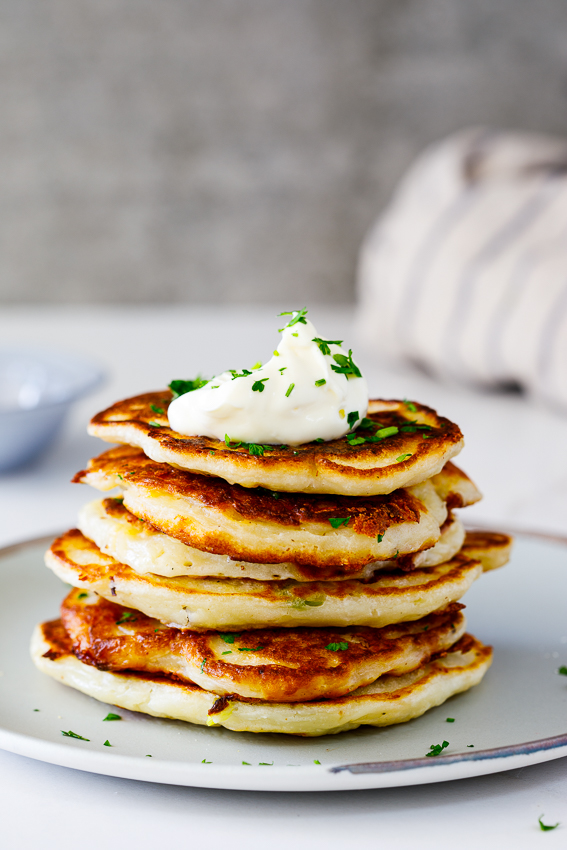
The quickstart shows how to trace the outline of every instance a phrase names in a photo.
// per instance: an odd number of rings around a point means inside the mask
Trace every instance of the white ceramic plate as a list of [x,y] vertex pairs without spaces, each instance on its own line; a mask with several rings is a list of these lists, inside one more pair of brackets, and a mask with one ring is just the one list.
[[[483,641],[495,645],[495,662],[481,685],[408,723],[381,729],[368,727],[335,736],[305,739],[270,734],[236,733],[220,728],[205,728],[118,710],[122,721],[103,722],[109,707],[52,680],[34,669],[28,654],[29,637],[36,622],[55,617],[66,588],[41,564],[46,541],[32,542],[0,551],[0,747],[31,758],[101,774],[172,784],[242,790],[313,791],[388,787],[435,782],[487,774],[537,763],[567,755],[567,677],[558,674],[558,667],[567,664],[567,545],[524,536],[517,541],[511,563],[506,568],[482,577],[466,596],[469,629]],[[451,742],[441,757],[425,758],[431,744]],[[63,737],[60,730],[73,730],[90,742]]]

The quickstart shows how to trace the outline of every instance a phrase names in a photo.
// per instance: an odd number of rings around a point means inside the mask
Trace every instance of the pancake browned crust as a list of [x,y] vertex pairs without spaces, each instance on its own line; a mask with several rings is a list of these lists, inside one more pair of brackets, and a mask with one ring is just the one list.
[[[169,428],[166,414],[156,413],[155,408],[166,410],[173,396],[167,390],[141,395],[118,402],[95,416],[89,426],[89,433],[110,442],[137,446],[156,461],[192,471],[209,474],[246,487],[262,486],[278,491],[326,493],[361,496],[389,493],[397,489],[419,483],[440,471],[446,462],[463,448],[463,435],[457,426],[428,407],[416,403],[391,400],[371,400],[367,416],[384,428],[395,427],[404,429],[377,442],[367,442],[351,446],[346,438],[320,443],[310,443],[294,447],[264,447],[263,456],[250,454],[249,447],[241,445],[230,448],[223,442],[202,436],[183,436]],[[372,436],[376,429],[359,430],[360,437]],[[418,426],[430,426],[427,431]]]
[[[436,493],[446,474],[444,469],[430,480],[389,494],[359,497],[324,494],[283,493],[231,485],[222,479],[192,473],[152,461],[137,448],[122,446],[108,451],[90,461],[87,469],[78,473],[73,480],[104,490],[122,487],[126,507],[136,516],[143,519],[160,531],[198,549],[257,563],[279,563],[288,561],[318,567],[343,565],[356,571],[372,560],[384,560],[431,547],[439,540],[441,527],[447,516],[446,504]],[[452,464],[448,475],[454,482],[460,503],[478,492],[470,480]],[[448,483],[443,489],[452,492]]]
[[188,546],[177,539],[159,532],[149,523],[133,515],[124,505],[121,498],[108,498],[87,503],[80,511],[78,526],[84,535],[95,543],[102,551],[141,574],[148,573],[169,577],[179,576],[231,578],[249,578],[263,581],[293,579],[297,581],[338,580],[353,578],[368,578],[378,569],[411,569],[436,565],[452,558],[462,547],[465,535],[463,524],[451,514],[442,526],[440,539],[433,547],[390,560],[371,562],[359,570],[349,565],[343,566],[317,567],[289,562],[270,564],[261,564],[234,559],[226,555],[217,555]]
[[416,620],[459,600],[483,571],[481,565],[459,554],[449,561],[434,567],[409,571],[379,571],[372,581],[349,580],[334,582],[256,581],[249,579],[197,579],[184,577],[168,578],[138,573],[103,553],[77,530],[72,530],[56,540],[46,554],[46,563],[64,582],[96,593],[123,606],[141,611],[167,625],[199,631],[212,629],[225,631],[262,628],[304,626],[325,626],[336,627],[362,625],[378,628],[395,623]]
[[82,661],[105,670],[134,670],[146,673],[170,675],[198,685],[221,696],[233,694],[279,702],[298,701],[341,696],[374,681],[382,674],[400,675],[415,669],[435,655],[450,648],[464,633],[466,623],[459,604],[454,604],[441,611],[411,623],[377,629],[358,627],[347,629],[320,628],[314,629],[261,629],[252,632],[230,633],[182,631],[161,626],[159,621],[101,598],[94,594],[76,589],[71,591],[61,605],[61,619],[72,641],[74,654]]
[[57,680],[105,703],[155,716],[178,719],[201,725],[221,726],[234,731],[292,734],[306,736],[333,734],[366,725],[384,726],[407,721],[444,702],[452,695],[467,690],[481,681],[491,663],[492,650],[467,634],[446,654],[402,676],[383,675],[373,683],[343,697],[291,703],[277,703],[236,696],[220,697],[199,687],[161,676],[128,672],[118,673],[103,671],[80,661],[73,655],[71,643],[60,620],[38,625],[32,638],[31,652],[33,660],[38,669]]

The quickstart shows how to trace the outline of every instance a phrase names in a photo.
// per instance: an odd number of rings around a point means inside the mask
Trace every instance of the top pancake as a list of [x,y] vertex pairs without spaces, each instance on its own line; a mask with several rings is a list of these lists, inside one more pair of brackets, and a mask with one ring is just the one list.
[[[184,436],[169,428],[166,411],[173,396],[168,390],[145,394],[118,402],[93,418],[89,426],[89,433],[112,443],[128,444],[141,448],[150,459],[182,469],[213,475],[249,488],[261,486],[280,491],[325,493],[359,496],[386,494],[400,488],[417,484],[438,473],[447,461],[459,453],[464,444],[460,428],[428,407],[410,402],[391,400],[370,400],[367,418],[377,424],[368,430],[359,428],[355,435],[321,443],[313,442],[298,446],[256,446],[233,443],[229,446],[215,439],[201,436]],[[380,432],[392,428],[398,429],[383,436]],[[353,438],[363,441],[352,445]]]

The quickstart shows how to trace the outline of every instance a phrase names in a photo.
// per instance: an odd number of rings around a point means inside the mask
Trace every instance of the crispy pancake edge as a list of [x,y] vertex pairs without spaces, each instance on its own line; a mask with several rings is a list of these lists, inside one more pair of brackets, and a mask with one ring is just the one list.
[[[171,400],[171,392],[166,390],[141,395],[120,401],[94,416],[88,428],[90,434],[108,441],[137,446],[154,460],[189,470],[217,476],[246,487],[264,487],[280,491],[330,493],[361,496],[385,493],[423,481],[440,471],[444,464],[458,453],[464,445],[462,433],[457,426],[428,407],[415,403],[410,411],[405,402],[397,400],[370,400],[368,417],[382,422],[387,427],[395,422],[431,425],[432,430],[424,440],[419,433],[399,433],[378,443],[368,443],[352,447],[345,438],[320,444],[312,443],[296,447],[276,447],[260,456],[251,455],[245,447],[228,448],[224,442],[205,437],[187,437],[170,430],[166,415],[156,414],[152,407],[165,407]],[[411,456],[400,462],[395,459],[409,452]],[[150,422],[161,425],[155,428]]]

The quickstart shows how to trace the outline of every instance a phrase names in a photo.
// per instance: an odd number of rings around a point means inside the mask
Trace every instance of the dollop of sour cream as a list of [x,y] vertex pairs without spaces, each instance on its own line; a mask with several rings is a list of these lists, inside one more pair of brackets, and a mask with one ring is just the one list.
[[305,316],[306,311],[296,311],[282,332],[282,339],[270,361],[247,373],[223,372],[198,389],[184,394],[171,402],[168,411],[169,424],[173,430],[184,435],[198,435],[248,443],[297,446],[320,438],[326,441],[339,438],[355,428],[368,411],[368,385],[349,352],[344,350],[340,341],[321,340],[314,326]]

